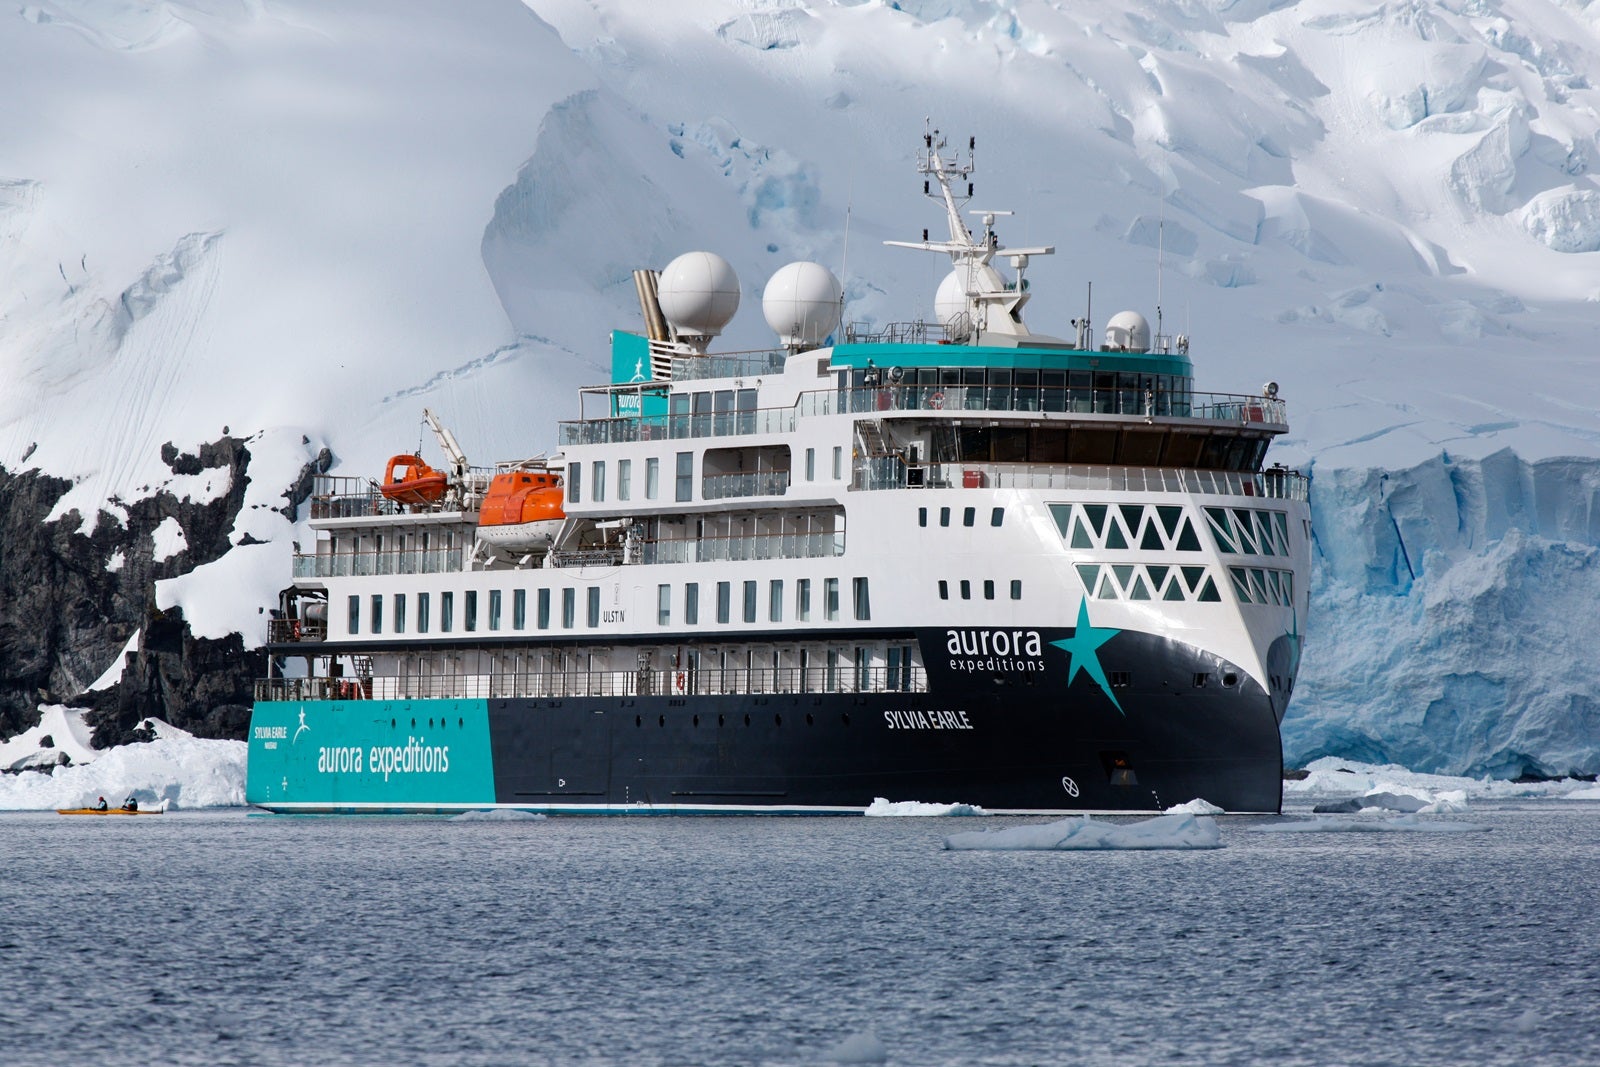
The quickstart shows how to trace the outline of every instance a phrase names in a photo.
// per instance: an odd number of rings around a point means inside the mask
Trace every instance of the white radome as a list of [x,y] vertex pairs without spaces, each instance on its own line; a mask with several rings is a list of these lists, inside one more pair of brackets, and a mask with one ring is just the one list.
[[680,334],[702,337],[715,337],[731,320],[739,307],[740,295],[738,278],[731,265],[720,256],[710,252],[694,251],[677,256],[661,273],[658,286],[658,301],[666,321]]
[[1108,349],[1135,352],[1147,352],[1150,348],[1150,330],[1149,323],[1142,314],[1134,311],[1123,311],[1115,314],[1107,322],[1104,333],[1105,343]]
[[979,265],[966,270],[960,269],[952,270],[943,280],[936,291],[934,307],[936,321],[945,328],[947,338],[953,341],[965,340],[977,324],[973,320],[974,308],[967,295],[969,291],[978,293],[1003,291],[1006,281],[993,266]]
[[763,294],[763,312],[768,325],[778,334],[785,347],[811,347],[820,344],[838,325],[841,315],[842,286],[828,268],[814,262],[801,261],[788,264],[781,268],[769,279]]

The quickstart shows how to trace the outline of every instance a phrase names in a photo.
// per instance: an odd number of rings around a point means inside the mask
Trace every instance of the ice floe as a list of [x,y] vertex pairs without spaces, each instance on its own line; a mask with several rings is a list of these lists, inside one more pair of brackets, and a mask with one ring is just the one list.
[[864,810],[864,815],[874,817],[933,817],[956,816],[983,816],[989,813],[979,806],[961,803],[944,804],[913,801],[892,802],[879,796]]
[[1181,814],[1204,815],[1208,816],[1212,815],[1225,814],[1225,809],[1209,802],[1202,798],[1195,798],[1185,803],[1176,805],[1165,809],[1165,814],[1170,815]]
[[946,836],[943,847],[952,850],[1119,850],[1212,849],[1222,847],[1217,822],[1210,817],[1187,814],[1171,814],[1131,823],[1113,823],[1085,817],[1069,818],[1050,823],[1025,825],[990,831],[972,831]]

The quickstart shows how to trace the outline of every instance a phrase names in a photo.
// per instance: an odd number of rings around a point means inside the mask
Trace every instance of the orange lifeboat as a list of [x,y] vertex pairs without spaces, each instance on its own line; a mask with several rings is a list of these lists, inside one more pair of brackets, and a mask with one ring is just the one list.
[[483,543],[497,549],[512,551],[544,550],[550,546],[564,519],[564,493],[560,476],[546,470],[516,470],[494,475],[479,510],[478,537]]
[[446,474],[427,465],[416,454],[404,454],[390,457],[379,492],[387,499],[402,504],[414,506],[428,506],[438,503],[444,496],[448,486]]

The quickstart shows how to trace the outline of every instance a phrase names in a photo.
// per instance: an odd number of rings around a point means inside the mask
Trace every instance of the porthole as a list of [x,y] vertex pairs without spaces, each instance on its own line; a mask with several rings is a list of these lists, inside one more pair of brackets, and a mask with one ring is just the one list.
[[719,713],[718,718],[718,726],[722,728],[725,724],[725,716]]
[[699,724],[699,717],[696,713],[692,718],[692,725],[697,728]]
[[642,716],[636,714],[636,727],[642,727]]
[[416,729],[416,718],[412,718],[410,724],[412,729]]
[[843,713],[841,717],[843,725],[848,726],[850,725],[850,717],[848,713]]
[[464,719],[458,717],[458,728],[464,728]]
[[391,728],[397,728],[397,721],[392,718],[391,721]]
[[1232,672],[1223,673],[1221,680],[1224,687],[1229,688],[1235,687],[1238,683],[1238,675]]
[[658,717],[658,725],[664,728],[665,724],[665,718],[664,714]]
[[781,727],[782,721],[781,714],[775,714],[774,717],[775,726]]
[[747,713],[743,716],[744,725],[748,727],[751,723],[750,715]]
[[814,725],[814,719],[812,713],[806,713],[806,724],[810,726]]

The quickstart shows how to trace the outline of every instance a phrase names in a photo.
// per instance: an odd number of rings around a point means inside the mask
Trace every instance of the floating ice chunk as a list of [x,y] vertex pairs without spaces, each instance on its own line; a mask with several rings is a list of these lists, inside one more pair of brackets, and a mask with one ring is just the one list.
[[505,808],[466,811],[451,817],[451,821],[474,822],[506,822],[539,821],[547,819],[545,814]]
[[1033,824],[992,831],[973,831],[946,836],[944,848],[954,850],[1103,850],[1208,849],[1221,847],[1220,832],[1214,818],[1189,814],[1171,814],[1126,824],[1096,821],[1088,817],[1070,818],[1044,824]]
[[1366,819],[1325,818],[1254,825],[1246,828],[1252,832],[1267,833],[1402,832],[1487,832],[1491,827],[1470,823],[1422,820],[1412,813],[1389,819],[1374,820]]
[[1417,814],[1451,814],[1463,812],[1468,809],[1467,795],[1464,790],[1455,790],[1440,793],[1428,804],[1418,810]]
[[1186,814],[1211,816],[1209,815],[1225,814],[1226,809],[1213,804],[1202,798],[1195,798],[1185,803],[1173,806],[1165,810],[1166,815]]
[[43,810],[92,806],[100,795],[116,803],[133,793],[143,807],[202,808],[243,806],[247,745],[241,741],[199,739],[187,736],[162,736],[165,725],[152,719],[157,741],[126,745],[100,752],[92,763],[58,767],[50,773],[0,774],[0,810]]
[[886,1046],[875,1034],[869,1032],[848,1036],[825,1052],[822,1057],[829,1062],[845,1064],[879,1064],[887,1062],[888,1054]]
[[944,804],[913,801],[892,802],[879,796],[864,812],[865,816],[880,817],[932,817],[955,816],[983,816],[989,814],[982,807],[961,803]]

